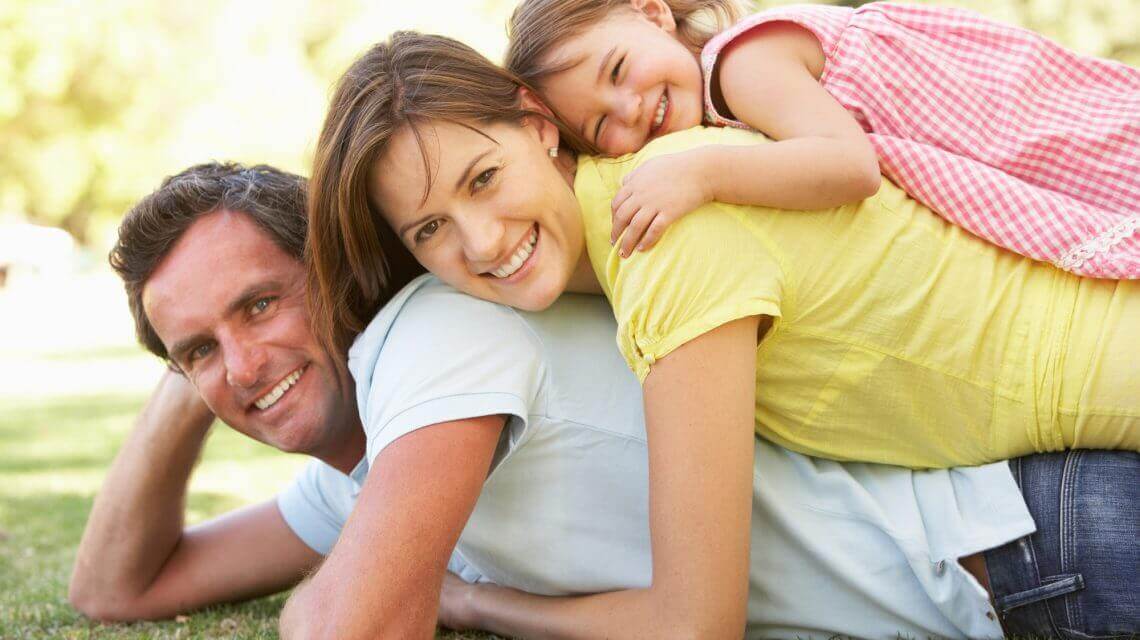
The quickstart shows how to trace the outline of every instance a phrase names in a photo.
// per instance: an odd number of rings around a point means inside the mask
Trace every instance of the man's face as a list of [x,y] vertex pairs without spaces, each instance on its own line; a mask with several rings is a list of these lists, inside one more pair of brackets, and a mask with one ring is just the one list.
[[215,414],[238,431],[281,450],[319,455],[335,451],[347,430],[358,427],[353,417],[351,391],[339,385],[335,364],[314,338],[305,302],[306,273],[302,264],[278,247],[246,214],[219,210],[201,217],[189,227],[143,286],[143,309],[176,365],[186,374]]

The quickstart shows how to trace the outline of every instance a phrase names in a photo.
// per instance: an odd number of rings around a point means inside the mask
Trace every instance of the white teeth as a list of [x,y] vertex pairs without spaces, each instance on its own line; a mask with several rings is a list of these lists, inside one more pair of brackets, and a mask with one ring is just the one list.
[[668,95],[662,94],[655,116],[653,124],[654,129],[660,127],[663,122],[664,117],[668,104]]
[[536,244],[537,236],[536,231],[532,230],[527,242],[516,251],[508,261],[490,272],[493,275],[498,278],[506,278],[515,273],[524,262],[529,258],[533,251]]
[[293,386],[300,377],[304,369],[302,368],[295,371],[278,383],[272,390],[262,397],[256,400],[254,404],[259,410],[264,410],[274,405],[283,395],[287,390]]

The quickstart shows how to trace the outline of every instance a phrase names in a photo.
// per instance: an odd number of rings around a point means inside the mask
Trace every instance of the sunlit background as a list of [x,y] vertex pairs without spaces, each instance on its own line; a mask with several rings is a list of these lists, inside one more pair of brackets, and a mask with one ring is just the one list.
[[[163,366],[136,348],[123,295],[104,262],[120,215],[164,177],[191,164],[213,159],[272,164],[306,174],[332,83],[357,54],[395,29],[416,29],[455,36],[497,61],[504,46],[504,24],[515,0],[97,0],[0,0],[0,365],[0,638],[30,633],[36,623],[47,637],[70,624],[61,588],[85,514],[110,459]],[[1078,51],[1140,65],[1140,0],[977,0],[955,3],[1043,33]],[[190,504],[192,520],[274,493],[299,463],[215,428]]]

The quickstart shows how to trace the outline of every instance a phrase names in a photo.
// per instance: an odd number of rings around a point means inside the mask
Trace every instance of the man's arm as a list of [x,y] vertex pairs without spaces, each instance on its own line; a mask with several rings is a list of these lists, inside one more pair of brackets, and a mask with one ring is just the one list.
[[184,530],[185,489],[214,417],[191,384],[179,375],[169,371],[161,380],[115,460],[94,505],[79,548],[69,590],[70,603],[86,615],[100,620],[128,620],[161,618],[214,603],[248,598],[279,591],[293,584],[320,561],[320,555],[305,545],[284,522],[273,500],[248,507]]
[[380,639],[432,638],[434,634],[441,586],[449,557],[483,486],[505,419],[501,416],[487,416],[426,426],[399,438],[378,454],[340,539],[318,572],[294,591],[280,617],[282,638]]

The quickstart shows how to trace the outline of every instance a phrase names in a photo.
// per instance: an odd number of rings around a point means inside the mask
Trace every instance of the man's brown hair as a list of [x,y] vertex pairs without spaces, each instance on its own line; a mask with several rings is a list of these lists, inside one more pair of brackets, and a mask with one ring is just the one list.
[[142,294],[147,281],[189,227],[202,216],[221,210],[244,213],[263,229],[277,246],[300,261],[303,257],[306,234],[306,182],[304,178],[266,165],[246,166],[240,164],[212,162],[193,166],[164,180],[159,188],[138,202],[124,217],[119,227],[118,240],[109,255],[109,263],[123,280],[139,343],[171,364],[168,352],[147,317],[142,302]]

